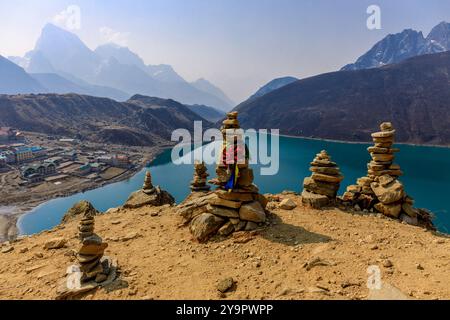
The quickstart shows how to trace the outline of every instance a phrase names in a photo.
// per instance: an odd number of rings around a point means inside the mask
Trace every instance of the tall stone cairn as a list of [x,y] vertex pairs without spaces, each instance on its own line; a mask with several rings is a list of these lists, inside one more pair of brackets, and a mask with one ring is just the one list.
[[77,260],[80,266],[80,270],[82,273],[81,282],[86,282],[94,280],[95,282],[100,283],[106,280],[110,271],[110,261],[107,259],[103,259],[104,252],[108,245],[107,243],[104,243],[100,237],[94,233],[94,216],[88,213],[83,216],[78,227],[81,244],[78,250],[77,256]]
[[342,195],[342,200],[358,207],[358,209],[378,212],[395,219],[399,219],[413,225],[422,225],[432,229],[431,217],[430,213],[422,209],[417,209],[413,207],[414,201],[411,197],[407,195],[402,184],[398,179],[403,173],[399,165],[394,164],[395,154],[401,150],[393,147],[395,136],[395,130],[390,122],[385,122],[380,125],[380,131],[371,134],[374,145],[367,149],[372,159],[367,165],[368,171],[367,176],[357,179],[357,184],[348,186],[346,192]]
[[191,182],[191,189],[193,192],[204,191],[209,191],[210,187],[207,183],[207,179],[209,175],[207,171],[207,168],[204,162],[196,162],[194,165],[194,174],[193,179]]
[[[212,236],[216,234],[223,236],[227,236],[236,231],[248,231],[253,230],[266,221],[266,216],[265,209],[268,202],[263,195],[259,194],[259,189],[253,183],[254,178],[252,169],[250,169],[247,156],[242,163],[232,164],[226,156],[226,151],[235,146],[239,145],[243,146],[242,130],[234,131],[240,128],[236,112],[227,113],[227,118],[223,121],[222,132],[224,138],[223,143],[223,151],[216,167],[216,178],[208,182],[218,187],[212,192],[202,199],[196,199],[183,204],[180,208],[180,213],[190,224],[190,230],[193,235],[198,241],[203,242],[207,240]],[[227,184],[235,173],[238,172],[233,188],[227,188]],[[225,141],[231,136],[226,132],[233,129],[231,137],[232,141]],[[237,172],[235,166],[239,167]]]
[[313,172],[311,176],[305,178],[303,183],[302,202],[315,208],[320,208],[329,205],[335,198],[340,187],[340,183],[344,178],[341,174],[340,170],[336,163],[330,160],[332,159],[325,150],[322,150],[314,159],[311,163],[310,171]]

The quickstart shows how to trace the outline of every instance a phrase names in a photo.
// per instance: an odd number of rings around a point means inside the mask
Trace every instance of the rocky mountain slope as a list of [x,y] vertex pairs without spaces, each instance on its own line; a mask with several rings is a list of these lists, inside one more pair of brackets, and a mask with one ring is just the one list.
[[377,124],[386,120],[392,122],[398,130],[397,140],[400,142],[450,145],[450,111],[448,101],[450,101],[450,52],[415,57],[401,63],[373,69],[327,73],[298,81],[267,94],[255,100],[238,105],[235,110],[239,111],[242,126],[248,128],[279,128],[281,133],[289,135],[352,141],[365,141],[371,132],[376,131]]
[[[43,29],[34,49],[22,57],[9,57],[13,61],[29,72],[36,73],[55,73],[69,80],[73,77],[77,78],[91,85],[106,87],[120,91],[128,95],[139,94],[169,98],[189,104],[205,104],[228,110],[232,107],[229,100],[225,99],[223,93],[219,96],[213,92],[201,90],[186,81],[174,71],[172,67],[167,65],[146,65],[139,56],[127,48],[112,44],[106,44],[99,47],[94,51],[87,47],[76,35],[51,24],[47,24]],[[108,95],[108,97],[116,99],[116,95]],[[24,91],[20,93],[31,93]],[[48,88],[50,92],[52,88]]]
[[412,57],[427,54],[443,52],[450,50],[450,23],[442,22],[434,27],[426,38],[423,35],[423,33],[411,29],[407,29],[398,34],[390,34],[376,44],[366,53],[359,58],[355,63],[344,66],[341,70],[356,70],[379,67],[388,64],[398,63]]
[[284,77],[280,78],[277,78],[269,82],[263,86],[248,99],[248,101],[250,101],[260,97],[264,95],[280,88],[294,82],[298,80],[300,80],[294,77]]
[[61,135],[99,142],[105,142],[130,145],[144,145],[149,146],[170,141],[172,130],[179,128],[193,129],[193,121],[198,120],[204,121],[204,126],[209,125],[207,121],[181,104],[175,101],[137,95],[122,103],[110,99],[72,94],[61,95],[51,94],[41,94],[37,95],[0,95],[0,126],[12,126],[21,130]]
[[7,94],[15,94],[23,92],[35,93],[40,92],[46,89],[37,81],[29,75],[20,67],[16,65],[4,57],[0,56],[0,92]]
[[[181,220],[173,206],[155,207],[147,206],[137,209],[113,209],[95,218],[95,231],[108,245],[105,254],[118,261],[119,277],[114,283],[84,295],[82,299],[331,299],[450,299],[450,291],[448,287],[450,239],[416,227],[405,225],[384,217],[356,212],[345,212],[338,209],[314,210],[302,206],[301,198],[292,194],[280,194],[280,198],[291,198],[298,206],[292,211],[273,208],[270,223],[255,232],[239,232],[228,238],[219,238],[205,244],[194,243],[188,228],[180,226]],[[55,299],[58,284],[65,275],[66,268],[75,262],[75,255],[78,245],[78,220],[76,219],[47,231],[0,246],[0,299]],[[380,271],[381,289],[368,289],[367,284],[375,267]],[[234,283],[229,291],[220,293],[227,282]]]
[[212,107],[201,105],[186,105],[190,110],[196,113],[207,120],[214,123],[224,118],[225,117],[225,113]]

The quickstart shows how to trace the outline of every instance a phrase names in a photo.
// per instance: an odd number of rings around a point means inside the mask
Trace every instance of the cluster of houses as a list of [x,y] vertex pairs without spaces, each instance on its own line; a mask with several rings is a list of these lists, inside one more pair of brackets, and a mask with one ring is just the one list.
[[58,146],[54,148],[45,148],[38,146],[30,146],[26,144],[22,134],[14,129],[1,127],[0,132],[0,173],[15,168],[19,169],[23,184],[30,184],[39,183],[44,181],[51,182],[57,182],[71,176],[92,179],[101,179],[98,174],[111,167],[115,167],[125,169],[131,168],[132,164],[128,156],[123,154],[109,154],[105,151],[91,151],[83,147],[75,149],[73,145],[79,144],[79,141],[74,139],[60,139],[59,142],[69,147]]

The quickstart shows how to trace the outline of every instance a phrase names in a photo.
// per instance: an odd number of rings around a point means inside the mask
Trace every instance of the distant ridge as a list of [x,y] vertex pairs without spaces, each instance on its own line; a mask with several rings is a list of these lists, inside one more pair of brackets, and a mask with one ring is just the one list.
[[411,58],[403,62],[379,68],[363,70],[332,72],[297,81],[254,100],[239,105],[236,110],[240,112],[240,124],[248,128],[279,128],[282,134],[298,136],[351,141],[368,141],[380,122],[392,121],[397,129],[397,138],[399,142],[429,144],[450,145],[450,80],[450,51]]

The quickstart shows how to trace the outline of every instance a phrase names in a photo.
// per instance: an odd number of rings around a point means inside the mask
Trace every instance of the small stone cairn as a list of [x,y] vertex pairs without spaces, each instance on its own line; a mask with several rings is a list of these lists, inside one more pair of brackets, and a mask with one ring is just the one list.
[[413,208],[414,200],[406,194],[403,184],[397,178],[403,175],[399,165],[394,164],[395,154],[400,150],[393,147],[395,135],[395,130],[390,122],[385,122],[380,125],[380,131],[372,134],[374,145],[368,148],[372,160],[367,164],[368,172],[367,176],[359,178],[356,185],[352,185],[348,186],[346,191],[341,198],[344,202],[350,203],[360,210],[375,211],[383,214],[392,218],[399,219],[407,223],[415,225],[421,225],[432,229],[431,214],[425,210]]
[[[247,149],[244,144],[242,135],[237,118],[238,112],[227,113],[227,119],[223,121],[222,132],[224,138],[223,143],[223,151],[216,167],[216,178],[209,181],[209,183],[216,185],[217,189],[200,197],[192,195],[179,205],[179,213],[190,226],[190,231],[198,241],[205,242],[212,236],[216,234],[227,236],[236,231],[251,231],[266,222],[266,213],[267,199],[259,193],[259,189],[253,183],[254,176],[252,170],[249,166]],[[245,161],[237,161],[236,155],[241,151],[245,153]],[[235,161],[230,161],[229,151],[234,148],[235,152]],[[245,150],[238,151],[240,145]],[[230,181],[234,181],[231,188]]]
[[194,165],[194,170],[195,168],[193,179],[191,182],[191,191],[196,192],[209,191],[211,186],[207,185],[207,179],[209,175],[207,172],[207,168],[204,162],[196,162]]
[[97,283],[100,283],[106,280],[110,271],[110,265],[111,263],[109,259],[103,256],[105,250],[109,245],[101,240],[103,239],[94,233],[94,216],[88,215],[84,215],[79,224],[79,237],[81,241],[81,245],[78,250],[77,256],[77,260],[80,266],[80,269],[82,273],[81,282],[87,282],[93,280]]
[[331,159],[326,150],[324,150],[317,154],[311,164],[310,171],[313,172],[311,176],[305,178],[303,183],[302,202],[305,204],[317,209],[327,206],[335,200],[340,184],[344,177],[341,175],[340,170],[336,163],[331,161]]
[[[85,210],[79,223],[78,230],[78,236],[80,243],[75,255],[77,263],[68,267],[66,273],[66,277],[60,281],[56,291],[57,295],[55,299],[60,300],[77,299],[80,295],[95,289],[100,286],[106,286],[112,283],[116,279],[117,273],[117,262],[103,254],[108,245],[98,235],[94,233],[94,228],[95,224],[94,217],[97,211],[94,209],[92,210]],[[88,203],[90,208],[94,208]]]
[[132,209],[139,208],[146,206],[162,206],[167,204],[171,205],[175,203],[173,196],[166,191],[162,190],[159,186],[153,186],[152,181],[151,172],[147,171],[145,176],[144,183],[142,189],[135,192],[130,195],[123,207]]

